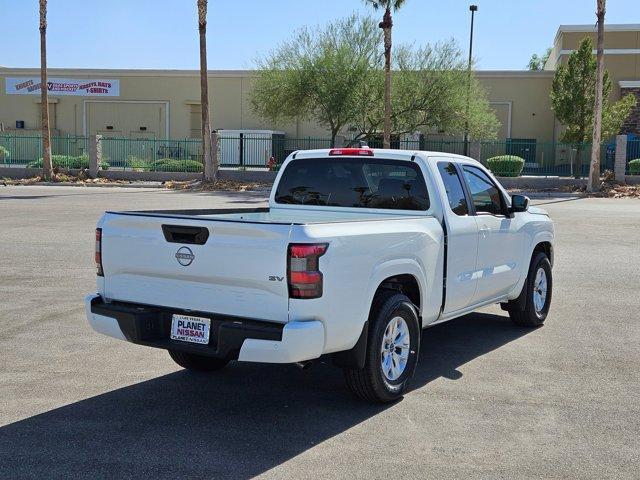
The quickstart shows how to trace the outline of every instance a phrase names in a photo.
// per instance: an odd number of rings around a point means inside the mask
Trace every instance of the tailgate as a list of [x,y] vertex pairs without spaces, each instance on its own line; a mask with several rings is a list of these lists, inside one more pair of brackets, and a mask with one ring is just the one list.
[[291,226],[286,224],[250,223],[183,218],[166,218],[155,216],[116,214],[105,214],[102,225],[102,259],[104,271],[104,296],[108,299],[281,322],[288,321],[288,290],[286,278],[286,256]]

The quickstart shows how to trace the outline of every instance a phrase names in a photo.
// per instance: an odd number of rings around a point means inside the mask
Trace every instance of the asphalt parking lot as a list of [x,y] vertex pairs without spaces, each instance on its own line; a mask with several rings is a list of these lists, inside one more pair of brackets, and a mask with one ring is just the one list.
[[208,208],[263,204],[264,193],[196,194],[149,189],[0,186],[0,478],[270,478],[638,478],[640,451],[640,253],[640,200],[578,199],[539,200],[556,221],[557,237],[553,304],[545,327],[532,331],[515,327],[497,306],[424,331],[415,387],[402,401],[390,406],[372,406],[353,399],[344,386],[341,372],[322,362],[303,372],[295,367],[235,363],[215,375],[190,374],[177,367],[165,352],[129,344],[92,333],[84,317],[82,297],[94,290],[93,241],[95,221],[105,209]]

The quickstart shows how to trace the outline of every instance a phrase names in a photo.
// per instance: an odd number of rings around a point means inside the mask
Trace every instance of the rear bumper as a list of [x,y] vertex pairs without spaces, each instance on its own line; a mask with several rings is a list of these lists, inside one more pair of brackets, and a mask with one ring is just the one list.
[[[295,321],[283,324],[202,312],[186,312],[182,310],[119,302],[106,303],[99,295],[88,295],[85,299],[85,306],[88,322],[95,331],[111,337],[142,345],[232,360],[269,363],[291,363],[313,359],[322,355],[324,347],[324,328],[320,321]],[[186,313],[211,319],[211,331],[209,345],[198,345],[170,339],[171,318],[174,313]]]

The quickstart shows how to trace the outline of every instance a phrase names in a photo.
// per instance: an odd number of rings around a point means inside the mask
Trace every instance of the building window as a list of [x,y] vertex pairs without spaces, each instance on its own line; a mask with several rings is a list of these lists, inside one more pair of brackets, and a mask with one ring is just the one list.
[[201,135],[201,130],[202,126],[201,119],[202,109],[200,104],[189,104],[190,112],[190,138],[199,138]]

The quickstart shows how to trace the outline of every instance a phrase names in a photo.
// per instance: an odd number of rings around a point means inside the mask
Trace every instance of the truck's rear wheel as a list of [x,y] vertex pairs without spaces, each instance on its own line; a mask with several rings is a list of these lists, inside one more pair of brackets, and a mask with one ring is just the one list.
[[549,311],[552,294],[552,272],[551,265],[547,256],[539,251],[532,259],[528,273],[527,279],[522,291],[523,298],[519,305],[515,302],[511,302],[507,304],[507,310],[513,322],[519,325],[530,327],[539,327],[544,323]]
[[192,354],[173,350],[169,350],[169,355],[177,364],[186,369],[193,371],[208,372],[218,370],[225,367],[229,361],[222,359]]
[[393,291],[382,291],[377,295],[372,308],[369,320],[370,325],[365,359],[364,369],[344,368],[348,388],[357,396],[368,401],[386,403],[399,399],[407,389],[416,367],[420,344],[420,326],[415,309],[408,297]]

